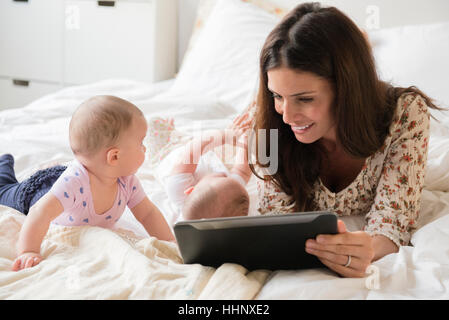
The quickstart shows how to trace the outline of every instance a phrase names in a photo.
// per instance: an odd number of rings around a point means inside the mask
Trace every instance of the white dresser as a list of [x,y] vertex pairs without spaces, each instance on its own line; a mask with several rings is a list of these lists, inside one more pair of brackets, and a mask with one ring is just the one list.
[[177,62],[177,0],[127,0],[105,1],[81,0],[0,0],[0,109],[21,107],[41,96],[59,90],[65,86],[89,83],[110,78],[124,78],[151,83],[175,77]]

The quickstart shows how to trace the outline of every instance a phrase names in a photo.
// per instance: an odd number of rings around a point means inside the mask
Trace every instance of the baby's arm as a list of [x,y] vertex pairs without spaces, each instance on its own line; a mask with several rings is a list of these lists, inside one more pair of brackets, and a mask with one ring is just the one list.
[[156,237],[160,240],[171,241],[175,242],[175,238],[172,232],[163,215],[157,207],[151,202],[147,196],[141,201],[141,202],[130,209],[136,218],[143,226],[150,236]]
[[252,104],[246,111],[246,112],[236,118],[233,123],[230,127],[238,137],[238,140],[236,146],[237,148],[235,160],[235,164],[231,170],[231,173],[237,174],[243,178],[246,184],[248,182],[252,173],[249,167],[248,160],[248,137],[249,133],[253,120],[250,114],[251,108],[255,107]]
[[228,128],[224,130],[210,130],[203,133],[198,137],[196,137],[186,145],[180,158],[171,171],[170,175],[185,173],[195,173],[200,156],[208,151],[225,144],[230,144],[235,145],[237,139],[245,133],[249,128],[252,121],[247,112],[245,114],[238,116]]
[[237,174],[243,178],[246,184],[250,180],[252,172],[249,167],[248,160],[248,133],[244,133],[239,139],[237,144],[237,148],[235,160],[235,164],[230,171],[233,173]]
[[173,167],[170,175],[185,173],[194,173],[197,167],[200,156],[210,150],[220,145],[225,144],[227,140],[226,131],[222,130],[212,130],[204,133],[199,136],[194,138],[185,146],[183,151],[179,159]]
[[61,203],[54,195],[49,192],[38,201],[30,210],[20,232],[17,248],[18,257],[16,259],[13,264],[12,270],[16,271],[35,266],[42,260],[40,253],[40,249],[42,241],[48,230],[50,223],[54,219],[64,211],[64,209]]

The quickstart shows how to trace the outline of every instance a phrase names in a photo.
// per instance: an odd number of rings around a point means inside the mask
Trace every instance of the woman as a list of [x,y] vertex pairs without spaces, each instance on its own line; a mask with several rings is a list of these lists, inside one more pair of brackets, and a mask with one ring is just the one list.
[[[306,242],[306,251],[318,257],[327,266],[344,277],[364,277],[366,268],[374,261],[390,253],[398,252],[399,246],[408,244],[411,232],[419,215],[420,200],[424,179],[429,131],[429,107],[438,109],[426,95],[414,87],[396,88],[378,79],[371,49],[359,28],[346,16],[334,7],[324,8],[318,3],[305,3],[293,9],[269,35],[262,50],[260,60],[260,81],[254,129],[277,129],[279,136],[279,151],[278,168],[276,172],[267,173],[259,158],[251,169],[259,179],[260,213],[330,210],[341,216],[365,214],[366,222],[363,231],[347,232],[343,221],[338,221],[339,235],[321,235]],[[266,141],[268,151],[270,142],[267,134]]]

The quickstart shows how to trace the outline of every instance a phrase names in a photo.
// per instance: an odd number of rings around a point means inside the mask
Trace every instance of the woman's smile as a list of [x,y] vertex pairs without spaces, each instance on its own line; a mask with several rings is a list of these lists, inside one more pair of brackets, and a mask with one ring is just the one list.
[[309,124],[304,126],[291,126],[292,129],[294,133],[301,134],[303,134],[309,131],[314,125],[314,123]]

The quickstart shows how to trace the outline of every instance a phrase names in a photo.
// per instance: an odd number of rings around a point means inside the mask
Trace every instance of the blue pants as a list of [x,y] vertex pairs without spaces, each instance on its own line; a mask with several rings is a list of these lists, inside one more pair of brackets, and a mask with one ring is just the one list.
[[16,178],[14,168],[14,160],[13,156],[9,154],[0,156],[0,205],[8,206],[24,214],[28,214],[30,208],[44,195],[49,191],[54,183],[65,170],[66,166],[57,166],[38,171],[29,178],[19,183]]

